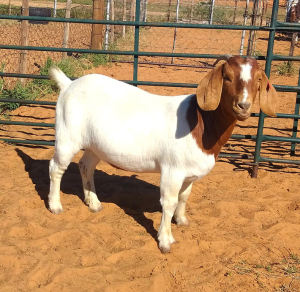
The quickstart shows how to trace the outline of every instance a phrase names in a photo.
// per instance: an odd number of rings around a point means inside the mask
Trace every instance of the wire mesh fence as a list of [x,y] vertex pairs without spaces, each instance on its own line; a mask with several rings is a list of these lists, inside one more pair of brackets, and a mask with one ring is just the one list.
[[[202,53],[212,52],[218,54],[266,55],[268,32],[241,31],[233,30],[225,31],[221,30],[189,29],[154,27],[141,28],[139,50],[153,52]],[[183,1],[167,0],[143,0],[141,4],[141,13],[140,20],[148,22],[166,22],[216,24],[247,25],[261,25],[268,26],[273,2],[264,1],[233,1],[219,0],[207,1],[187,0]],[[62,47],[65,24],[53,22],[38,23],[29,21],[28,46],[51,47]],[[119,25],[103,25],[103,48],[133,51],[134,45],[134,27]],[[125,0],[121,1],[111,0],[106,0],[103,7],[103,19],[135,21],[135,1]],[[69,27],[69,36],[67,48],[91,49],[92,24],[71,23]],[[0,20],[0,31],[3,45],[21,45],[22,31],[21,22],[16,20]],[[40,1],[38,2],[30,2],[29,15],[66,17],[66,2],[59,2],[54,10],[52,1]],[[40,68],[46,61],[48,57],[56,61],[60,60],[63,54],[54,52],[28,51],[28,60],[25,71],[30,74],[37,74]],[[0,55],[5,72],[19,73],[21,51],[0,49]],[[139,60],[145,62],[200,66],[204,64],[206,60],[194,59],[186,59],[159,57],[144,57]],[[83,4],[73,4],[70,13],[70,18],[93,19],[93,0],[83,0]],[[12,15],[22,15],[22,1],[14,2],[14,5],[4,4],[0,6],[1,14]],[[281,3],[278,20],[285,20],[286,14],[286,3]],[[126,56],[116,56],[111,60],[126,61],[132,61],[134,57]],[[281,35],[289,39],[289,35]]]

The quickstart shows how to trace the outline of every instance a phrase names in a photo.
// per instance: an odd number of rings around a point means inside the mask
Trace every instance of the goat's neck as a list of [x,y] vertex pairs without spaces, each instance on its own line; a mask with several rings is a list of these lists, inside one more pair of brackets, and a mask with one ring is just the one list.
[[198,145],[206,154],[213,154],[216,159],[220,152],[222,147],[229,139],[233,131],[235,125],[237,121],[232,113],[228,113],[221,104],[217,109],[213,111],[204,111],[200,109],[196,101],[192,101],[192,104],[195,106],[193,111],[194,112],[190,111],[191,115],[193,116],[194,124],[191,128],[193,137],[195,138]]

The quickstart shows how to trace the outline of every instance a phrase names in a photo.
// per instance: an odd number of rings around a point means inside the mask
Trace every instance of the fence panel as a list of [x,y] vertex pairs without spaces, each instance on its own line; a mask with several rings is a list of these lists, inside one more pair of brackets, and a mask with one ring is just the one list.
[[[286,17],[286,7],[279,4],[278,0],[270,4],[266,1],[230,1],[218,0],[210,2],[157,0],[118,1],[106,0],[103,20],[93,20],[93,10],[92,1],[86,5],[73,4],[69,19],[65,18],[66,3],[60,3],[55,11],[47,4],[53,17],[35,16],[22,16],[22,7],[1,7],[0,24],[0,32],[2,36],[0,47],[0,54],[2,62],[0,75],[4,81],[6,89],[14,87],[18,78],[31,78],[28,80],[44,80],[48,78],[43,70],[49,59],[59,62],[64,54],[85,64],[74,77],[80,76],[83,68],[88,68],[91,62],[98,61],[100,55],[113,62],[133,64],[132,80],[125,81],[136,86],[172,86],[194,88],[198,85],[194,83],[171,83],[167,75],[165,80],[156,81],[138,77],[140,65],[183,67],[187,72],[200,68],[211,70],[214,59],[224,53],[247,55],[257,58],[266,71],[267,76],[274,72],[270,69],[275,67],[277,71],[289,70],[291,61],[300,61],[300,57],[286,56],[295,37],[295,32],[300,26],[285,23]],[[256,119],[259,115],[258,130],[247,135],[233,135],[232,139],[254,139],[255,153],[245,155],[227,149],[221,156],[252,159],[254,167],[253,176],[256,176],[259,163],[268,161],[299,164],[297,160],[281,160],[262,157],[261,152],[262,143],[273,141],[290,142],[292,154],[296,154],[297,133],[299,108],[299,95],[293,112],[278,114],[279,119],[289,118],[293,124],[291,137],[276,137],[263,135],[265,115],[256,113],[252,115],[254,120],[253,125],[258,124]],[[93,25],[104,25],[104,40],[102,48],[92,49],[92,33]],[[28,46],[22,46],[21,39],[22,31],[21,22],[29,19]],[[0,124],[46,127],[52,127],[53,124],[39,124],[1,120]],[[51,141],[34,141],[2,138],[7,142],[53,145]],[[26,74],[20,74],[20,55],[27,51]],[[299,92],[300,82],[297,86],[276,86],[277,91]],[[70,23],[68,43],[63,46],[64,27],[66,22]],[[32,104],[40,102],[31,100],[11,100],[3,97],[0,101]],[[47,102],[43,105],[55,105],[55,102]]]

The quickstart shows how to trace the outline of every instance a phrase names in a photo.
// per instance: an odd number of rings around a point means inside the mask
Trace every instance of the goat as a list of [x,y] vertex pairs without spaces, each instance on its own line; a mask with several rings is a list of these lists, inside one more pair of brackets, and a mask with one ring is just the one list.
[[173,214],[178,225],[189,225],[185,213],[186,203],[192,188],[193,182],[207,175],[213,167],[221,149],[230,137],[237,120],[243,121],[249,117],[254,99],[259,91],[260,108],[269,116],[276,116],[275,107],[276,92],[265,74],[260,68],[256,60],[252,58],[233,57],[227,56],[227,61],[220,63],[202,79],[194,95],[162,96],[151,94],[143,90],[102,75],[91,74],[72,81],[57,67],[50,67],[49,76],[57,82],[60,89],[56,110],[55,154],[51,160],[49,169],[50,177],[49,210],[56,215],[63,211],[60,199],[60,184],[62,176],[75,154],[81,149],[86,149],[79,163],[85,197],[84,201],[92,212],[100,211],[102,206],[96,195],[93,176],[94,170],[101,159],[120,169],[137,172],[161,173],[160,190],[161,195],[162,215],[158,236],[158,245],[162,252],[168,252],[175,241],[171,231],[171,221]]

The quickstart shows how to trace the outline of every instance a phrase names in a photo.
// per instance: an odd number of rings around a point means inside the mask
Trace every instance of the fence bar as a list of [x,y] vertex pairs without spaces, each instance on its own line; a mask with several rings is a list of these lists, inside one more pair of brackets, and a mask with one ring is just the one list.
[[263,135],[262,137],[262,141],[268,141],[285,142],[289,142],[300,143],[300,138],[284,137],[277,136]]
[[[106,54],[121,55],[127,55],[150,56],[174,57],[199,58],[210,58],[215,59],[219,57],[219,54],[196,54],[174,53],[151,52],[129,51],[100,50],[82,49],[77,49],[57,47],[49,47],[27,46],[5,45],[0,45],[0,49],[23,50],[42,51],[65,52],[88,53]],[[266,60],[265,56],[256,56],[255,59],[260,60]],[[245,58],[248,56],[240,56]]]
[[[279,0],[274,0],[273,5],[271,21],[271,25],[270,26],[273,30],[269,32],[269,40],[268,44],[267,57],[265,67],[265,71],[268,78],[270,77],[271,65],[273,57],[273,50],[275,37],[276,27],[276,21],[278,12]],[[260,158],[261,142],[262,144],[263,138],[263,134],[264,120],[266,116],[261,110],[260,112],[257,133],[257,137],[255,149],[254,161],[254,165],[252,174],[252,178],[256,178],[257,176]]]
[[[134,46],[134,52],[138,52],[139,48],[139,31],[140,27],[137,23],[135,26]],[[134,54],[134,64],[133,77],[133,81],[136,82],[138,77],[138,54]],[[138,21],[140,20],[140,7],[141,5],[140,0],[136,0],[136,7],[135,20]]]
[[5,102],[27,104],[33,104],[44,105],[55,106],[56,104],[56,102],[43,101],[31,100],[14,99],[12,99],[0,98],[0,102]]
[[[296,97],[295,111],[295,115],[299,115],[300,96],[300,94],[298,91]],[[294,118],[293,127],[293,132],[292,137],[295,138],[297,137],[298,122],[298,118]],[[296,143],[292,142],[291,147],[291,155],[294,156],[295,154]],[[300,71],[299,69],[298,86],[300,86]]]
[[277,163],[284,164],[295,164],[300,165],[300,161],[298,160],[289,160],[283,159],[267,158],[261,157],[260,161],[263,162]]
[[273,55],[273,60],[278,61],[300,61],[300,57],[298,56],[299,57],[295,56],[285,56],[277,55]]
[[233,25],[212,25],[204,24],[178,23],[146,22],[142,22],[136,19],[136,21],[123,21],[101,20],[85,19],[71,18],[67,19],[63,18],[41,17],[35,16],[16,16],[0,15],[0,19],[23,20],[39,21],[60,22],[80,23],[91,24],[97,24],[120,25],[125,25],[132,26],[139,25],[137,26],[158,27],[167,27],[190,28],[215,29],[240,30],[252,30],[271,31],[272,28],[264,26],[253,26]]
[[54,128],[55,126],[55,124],[45,123],[38,123],[24,122],[14,121],[10,121],[0,120],[0,124],[15,125],[31,126],[44,127],[49,127]]
[[37,145],[54,146],[55,144],[55,142],[34,140],[23,140],[11,139],[1,138],[0,140],[1,140],[8,143],[19,144],[32,144]]

